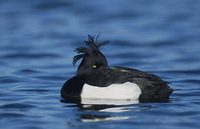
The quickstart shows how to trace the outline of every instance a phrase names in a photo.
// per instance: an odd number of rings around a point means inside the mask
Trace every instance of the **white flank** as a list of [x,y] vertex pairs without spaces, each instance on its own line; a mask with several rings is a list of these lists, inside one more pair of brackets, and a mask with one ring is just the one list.
[[99,100],[95,99],[91,99],[83,98],[81,100],[81,104],[84,104],[84,106],[97,105],[106,105],[104,104],[109,105],[123,105],[138,104],[139,102],[139,100],[137,99],[130,99],[132,100],[128,99],[97,99]]
[[141,94],[141,91],[138,85],[134,83],[128,82],[121,84],[113,84],[106,87],[101,87],[93,86],[86,84],[84,85],[82,90],[81,97],[83,99],[120,99],[127,100],[138,99],[140,94]]

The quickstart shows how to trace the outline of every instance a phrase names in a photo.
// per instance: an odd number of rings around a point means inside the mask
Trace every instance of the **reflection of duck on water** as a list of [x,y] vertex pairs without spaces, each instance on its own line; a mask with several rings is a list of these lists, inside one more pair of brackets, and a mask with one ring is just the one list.
[[78,68],[76,76],[73,77],[67,81],[66,81],[61,90],[61,96],[65,99],[80,99],[78,100],[86,99],[101,100],[99,99],[120,100],[134,100],[147,101],[168,100],[169,96],[173,91],[167,84],[165,81],[161,80],[158,76],[144,72],[134,69],[122,67],[111,67],[113,68],[108,67],[108,63],[105,56],[100,52],[99,47],[105,44],[105,42],[100,43],[92,37],[88,35],[88,41],[85,41],[87,47],[80,47],[75,50],[78,54],[74,58],[73,63],[75,64],[79,59],[83,59],[82,60]]
[[[78,116],[77,120],[83,122],[94,122],[111,121],[115,121],[131,119],[135,115],[128,113],[131,112],[141,110],[148,110],[152,107],[148,105],[150,104],[144,105],[135,105],[135,102],[133,101],[129,101],[125,100],[117,101],[108,100],[107,103],[105,99],[104,103],[105,102],[108,104],[102,104],[102,102],[98,101],[97,101],[95,105],[94,102],[89,102],[88,100],[88,104],[81,104],[81,102],[79,101],[73,101],[61,100],[61,102],[66,103],[76,103],[76,105],[78,108],[76,112],[77,118]],[[108,102],[109,101],[111,102]],[[99,102],[101,103],[98,103]]]
[[83,111],[80,115],[80,120],[84,122],[96,122],[103,121],[120,120],[128,119],[131,117],[127,116],[116,114],[117,113],[125,112],[126,111],[122,105],[122,107],[113,105],[81,105],[83,106],[79,109],[82,111]]

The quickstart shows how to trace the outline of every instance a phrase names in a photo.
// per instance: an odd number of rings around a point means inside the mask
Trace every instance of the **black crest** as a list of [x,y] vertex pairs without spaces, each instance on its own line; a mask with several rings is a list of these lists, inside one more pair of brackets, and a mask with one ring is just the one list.
[[99,52],[99,48],[104,45],[108,43],[110,41],[105,41],[101,42],[98,40],[99,36],[100,35],[94,36],[88,35],[88,39],[89,40],[85,41],[84,42],[86,46],[82,47],[79,47],[75,49],[75,52],[78,54],[74,56],[73,61],[73,65],[75,65],[77,61],[81,59],[88,54],[92,53],[93,52]]

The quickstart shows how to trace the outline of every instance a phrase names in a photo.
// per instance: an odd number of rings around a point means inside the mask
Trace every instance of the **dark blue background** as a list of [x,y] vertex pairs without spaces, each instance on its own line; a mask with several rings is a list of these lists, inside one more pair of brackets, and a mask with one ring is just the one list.
[[[118,128],[123,129],[135,128],[140,129],[153,129],[157,128],[168,129],[196,129],[200,127],[199,121],[200,117],[200,35],[200,0],[168,0],[164,1],[158,0],[100,0],[98,1],[86,0],[2,0],[0,2],[0,127],[6,129],[42,129],[46,128],[73,129],[85,128],[90,129],[114,129]],[[170,82],[175,91],[170,98],[170,102],[166,103],[144,103],[119,106],[97,105],[91,108],[90,105],[79,105],[71,103],[60,103],[60,89],[65,80],[74,75],[76,70],[72,65],[72,59],[75,53],[73,52],[75,48],[83,44],[83,40],[87,40],[87,34],[100,34],[100,39],[105,40],[110,40],[110,44],[102,48],[103,53],[107,56],[110,66],[127,66],[156,74]]]

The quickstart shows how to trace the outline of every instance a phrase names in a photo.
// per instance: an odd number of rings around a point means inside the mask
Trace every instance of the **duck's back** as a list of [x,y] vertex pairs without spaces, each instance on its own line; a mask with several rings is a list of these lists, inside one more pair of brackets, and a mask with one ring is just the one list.
[[166,100],[170,97],[169,96],[173,91],[168,85],[166,81],[164,81],[159,77],[155,75],[144,72],[134,69],[132,69],[124,67],[117,67],[109,68],[103,67],[105,68],[102,68],[93,73],[90,77],[88,77],[86,81],[88,84],[100,87],[107,87],[113,84],[123,84],[129,82],[133,83],[139,86],[141,93],[138,100],[143,101],[162,100]]

